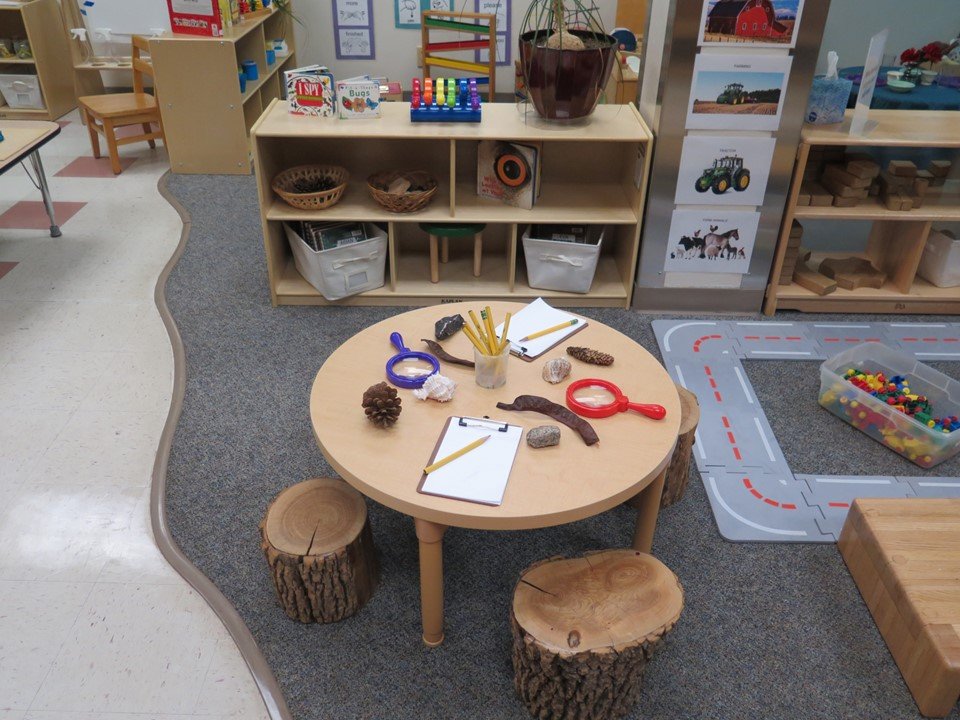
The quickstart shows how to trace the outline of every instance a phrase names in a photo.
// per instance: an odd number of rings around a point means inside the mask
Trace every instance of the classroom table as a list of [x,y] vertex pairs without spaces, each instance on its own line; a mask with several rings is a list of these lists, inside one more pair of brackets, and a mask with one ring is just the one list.
[[[897,67],[882,67],[880,73],[880,78],[876,87],[871,105],[872,109],[933,110],[960,110],[960,88],[941,86],[936,83],[927,86],[919,85],[908,93],[898,93],[886,87],[887,71],[901,69]],[[863,65],[841,69],[838,73],[841,77],[854,80],[848,107],[854,109],[860,89],[859,81],[863,72]]]
[[[675,384],[657,360],[632,339],[594,320],[565,343],[532,362],[510,357],[506,385],[493,391],[477,386],[472,368],[441,362],[441,373],[457,382],[456,396],[448,403],[417,400],[411,390],[399,390],[403,408],[396,424],[384,430],[367,421],[360,402],[367,387],[386,380],[385,363],[395,352],[389,339],[392,332],[400,332],[410,349],[427,351],[420,338],[434,339],[434,323],[443,316],[481,311],[481,301],[428,307],[405,312],[360,331],[333,352],[317,373],[310,396],[310,415],[317,442],[326,460],[346,481],[370,499],[412,517],[419,544],[423,642],[432,648],[443,642],[443,589],[442,540],[449,527],[489,530],[533,529],[570,523],[602,513],[641,493],[633,547],[649,553],[658,514],[664,475],[677,440],[681,411]],[[563,405],[566,387],[570,380],[597,377],[615,382],[632,401],[664,405],[668,414],[659,422],[631,412],[591,421],[601,442],[588,447],[576,433],[562,425],[559,446],[534,450],[522,439],[501,504],[496,507],[418,493],[418,484],[448,417],[484,417],[528,428],[557,422],[542,414],[498,410],[497,402],[511,403],[518,394],[540,395]],[[567,344],[590,347],[614,355],[614,365],[602,368],[571,359],[573,371],[568,380],[552,386],[540,376],[545,360],[564,355]],[[462,331],[442,343],[448,354],[473,360],[474,348]],[[522,303],[490,302],[495,319],[524,308]]]
[[56,221],[54,207],[40,155],[39,150],[61,132],[60,126],[55,122],[22,120],[18,121],[5,120],[0,122],[0,130],[5,138],[0,144],[0,176],[28,157],[36,174],[45,207],[50,220],[50,237],[60,237],[62,233]]

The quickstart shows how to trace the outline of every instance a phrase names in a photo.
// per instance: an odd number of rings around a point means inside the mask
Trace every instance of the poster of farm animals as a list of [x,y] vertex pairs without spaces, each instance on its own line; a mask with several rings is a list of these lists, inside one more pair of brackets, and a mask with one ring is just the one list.
[[757,130],[776,131],[779,127],[793,57],[774,55],[734,55],[701,53],[697,55],[686,126],[688,130]]
[[673,213],[666,253],[665,272],[729,273],[748,274],[760,219],[760,212],[735,212],[711,214],[700,210],[678,210]]
[[777,139],[770,137],[701,136],[691,135],[684,139],[677,184],[675,203],[679,205],[687,204],[729,206],[761,206],[764,201]]
[[737,44],[750,48],[759,47],[795,48],[805,0],[704,0],[699,41],[699,45],[714,46]]

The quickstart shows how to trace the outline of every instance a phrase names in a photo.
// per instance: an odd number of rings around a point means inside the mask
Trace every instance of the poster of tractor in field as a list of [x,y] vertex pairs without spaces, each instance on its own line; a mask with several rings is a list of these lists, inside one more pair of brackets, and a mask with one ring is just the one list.
[[786,56],[742,56],[710,54],[699,54],[697,58],[687,128],[693,129],[777,130],[792,59]]

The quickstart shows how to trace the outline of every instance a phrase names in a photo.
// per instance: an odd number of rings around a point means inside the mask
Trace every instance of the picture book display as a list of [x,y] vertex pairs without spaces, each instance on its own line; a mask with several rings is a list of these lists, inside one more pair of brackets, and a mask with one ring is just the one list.
[[759,206],[763,204],[777,140],[771,137],[705,136],[687,136],[684,140],[679,170],[675,200],[676,204],[721,205],[746,205]]
[[225,23],[232,23],[231,15],[223,12],[223,7],[220,0],[167,0],[170,19],[171,28],[174,33],[199,35],[213,37],[218,37],[223,35]]
[[541,187],[542,143],[519,143],[497,140],[480,140],[478,154],[477,194],[482,197],[499,201],[511,206],[526,209],[532,209],[540,195]]
[[714,46],[735,44],[750,48],[761,47],[795,48],[805,0],[704,0],[700,28],[699,45]]
[[718,209],[714,211],[706,210],[674,210],[666,252],[665,271],[682,272],[733,273],[748,274],[761,214],[755,211],[737,211],[725,212]]
[[701,53],[696,56],[693,85],[688,110],[686,129],[691,130],[758,130],[775,131],[779,129],[793,57],[774,55],[734,55]]
[[[540,297],[512,316],[508,332],[508,340],[511,346],[511,352],[526,360],[536,359],[574,334],[587,327],[588,321],[571,313],[552,307]],[[523,340],[529,336],[534,335],[548,328],[552,328],[565,325],[562,329],[533,339]],[[498,337],[502,336],[503,324],[499,324],[495,330]],[[577,324],[570,324],[575,319]]]
[[478,441],[487,438],[482,444],[430,473],[423,473],[418,489],[421,493],[499,507],[503,498],[523,432],[521,427],[490,419],[454,416],[448,419],[436,448],[430,458],[424,458],[424,467],[450,456]]
[[382,113],[380,95],[380,83],[367,75],[349,79],[337,82],[337,94],[339,110],[340,119],[356,119],[379,118]]
[[284,72],[286,89],[290,113],[319,117],[333,117],[336,97],[333,76],[327,67],[320,65],[313,65]]

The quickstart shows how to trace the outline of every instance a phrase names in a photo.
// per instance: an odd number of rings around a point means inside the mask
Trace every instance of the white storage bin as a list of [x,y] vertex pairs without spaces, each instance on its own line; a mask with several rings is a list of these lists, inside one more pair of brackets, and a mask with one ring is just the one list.
[[926,280],[939,287],[951,287],[960,285],[960,241],[942,231],[932,231],[927,241],[918,269],[918,274]]
[[[531,236],[531,231],[536,232],[538,226],[531,226],[524,232],[522,239],[528,279],[528,283],[531,288],[579,293],[589,293],[598,262],[605,230],[604,226],[589,226],[587,230],[588,243],[580,243],[541,239]],[[552,226],[541,226],[541,229]]]
[[361,242],[318,252],[308,245],[289,224],[284,223],[284,228],[294,256],[296,267],[300,274],[328,300],[337,300],[383,286],[387,251],[387,234],[373,223],[363,223],[368,239]]
[[0,91],[10,108],[45,109],[39,83],[38,76],[25,71],[21,73],[15,73],[0,74]]

